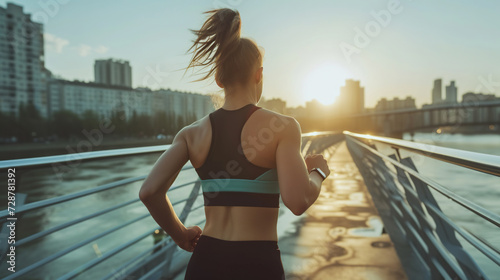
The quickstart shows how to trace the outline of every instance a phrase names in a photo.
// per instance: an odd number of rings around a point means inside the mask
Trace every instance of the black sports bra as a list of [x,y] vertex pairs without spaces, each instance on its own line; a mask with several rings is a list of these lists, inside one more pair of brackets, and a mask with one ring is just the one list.
[[263,168],[252,163],[244,156],[241,138],[242,128],[252,113],[261,108],[253,104],[248,104],[236,110],[226,110],[221,108],[209,114],[212,130],[212,136],[210,148],[207,158],[201,167],[195,169],[200,177],[204,199],[204,205],[209,206],[246,206],[279,208],[279,187],[276,168]]

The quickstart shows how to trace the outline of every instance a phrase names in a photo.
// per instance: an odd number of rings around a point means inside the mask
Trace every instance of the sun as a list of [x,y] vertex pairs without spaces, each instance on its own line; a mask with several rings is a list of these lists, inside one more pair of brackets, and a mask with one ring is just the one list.
[[316,99],[321,103],[325,105],[332,104],[339,94],[341,85],[344,85],[346,79],[348,79],[348,72],[341,67],[332,63],[325,63],[320,65],[319,65],[306,75],[303,84],[303,88],[302,92],[306,100]]

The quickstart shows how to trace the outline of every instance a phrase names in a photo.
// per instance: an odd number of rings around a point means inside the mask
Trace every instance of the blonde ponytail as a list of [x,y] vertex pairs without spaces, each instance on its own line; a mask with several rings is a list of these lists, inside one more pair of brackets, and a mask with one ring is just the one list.
[[186,69],[199,66],[203,69],[209,68],[205,75],[196,81],[205,80],[215,73],[217,78],[223,85],[227,85],[235,83],[246,83],[254,68],[257,63],[262,64],[262,56],[256,44],[249,39],[240,37],[241,29],[241,19],[238,11],[225,8],[204,12],[210,16],[199,30],[190,30],[197,36],[188,51],[193,53],[192,59]]

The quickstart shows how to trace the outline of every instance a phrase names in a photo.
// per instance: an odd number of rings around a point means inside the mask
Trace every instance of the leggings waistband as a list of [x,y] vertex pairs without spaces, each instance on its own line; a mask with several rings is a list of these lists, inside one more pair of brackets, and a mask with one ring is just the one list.
[[226,249],[224,248],[231,249],[236,248],[248,250],[260,250],[264,249],[279,250],[278,242],[274,240],[240,240],[236,241],[230,240],[225,240],[205,235],[202,234],[199,239],[197,247],[201,243],[208,243],[220,249]]

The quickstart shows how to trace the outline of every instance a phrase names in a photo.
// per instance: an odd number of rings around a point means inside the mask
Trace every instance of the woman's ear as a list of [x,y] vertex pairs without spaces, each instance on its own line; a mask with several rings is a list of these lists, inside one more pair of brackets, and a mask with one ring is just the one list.
[[261,81],[263,77],[263,68],[262,66],[258,68],[255,74],[255,83],[259,84]]
[[220,88],[224,88],[223,84],[216,78],[215,79],[215,80],[217,84]]

